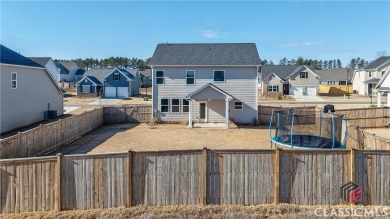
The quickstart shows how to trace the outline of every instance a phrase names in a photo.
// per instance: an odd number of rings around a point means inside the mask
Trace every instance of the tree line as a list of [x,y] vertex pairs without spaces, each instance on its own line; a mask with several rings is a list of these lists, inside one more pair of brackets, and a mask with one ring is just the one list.
[[[313,66],[318,70],[323,69],[327,69],[344,68],[340,59],[321,60],[313,59],[305,59],[302,57],[298,57],[297,59],[293,59],[289,60],[286,58],[280,59],[278,65],[309,65]],[[356,58],[352,58],[349,63],[345,67],[352,69],[357,69],[362,67],[368,63],[369,62],[359,57]],[[275,65],[272,60],[263,59],[261,62],[262,65]]]
[[56,62],[71,61],[76,62],[79,68],[87,70],[93,68],[105,68],[109,67],[128,68],[134,68],[147,69],[151,68],[148,65],[150,61],[151,58],[143,59],[136,58],[118,57],[109,57],[111,58],[100,59],[92,58],[88,58],[82,59],[80,58],[68,60],[61,59],[57,59],[53,60]]

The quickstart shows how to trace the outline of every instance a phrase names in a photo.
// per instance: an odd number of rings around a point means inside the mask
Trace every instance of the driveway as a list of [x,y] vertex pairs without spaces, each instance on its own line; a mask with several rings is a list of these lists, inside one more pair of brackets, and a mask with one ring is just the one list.
[[325,100],[318,96],[292,96],[295,98],[296,102],[324,102]]
[[112,105],[116,105],[122,100],[124,99],[110,98],[101,98],[100,100],[98,99],[88,104],[91,105],[102,105],[107,106]]

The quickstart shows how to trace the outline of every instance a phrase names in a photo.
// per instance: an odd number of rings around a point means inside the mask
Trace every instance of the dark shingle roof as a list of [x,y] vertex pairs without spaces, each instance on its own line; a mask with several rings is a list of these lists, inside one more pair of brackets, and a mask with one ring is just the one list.
[[135,79],[135,75],[129,72],[130,71],[135,72],[139,70],[137,69],[132,69],[128,71],[126,70],[125,69],[117,68],[94,68],[96,69],[91,69],[87,71],[84,73],[84,77],[92,76],[96,78],[98,81],[103,82],[106,77],[115,71],[118,70],[128,77],[129,78],[133,80]]
[[10,49],[0,44],[0,63],[6,64],[19,65],[23,66],[40,67],[44,67],[39,64],[29,59]]
[[77,75],[82,75],[86,72],[85,71],[84,69],[78,69],[76,73],[74,74]]
[[52,57],[28,57],[29,59],[43,66],[45,66],[51,58]]
[[101,82],[96,78],[93,76],[88,76],[85,78],[87,78],[93,82],[94,83],[98,85],[101,85],[103,83]]
[[389,62],[390,60],[390,56],[382,56],[384,57],[380,57],[369,63],[361,68],[359,69],[375,69],[379,67],[386,62]]
[[148,77],[151,77],[151,69],[143,69],[145,70],[140,70],[140,74],[144,76],[148,75]]
[[255,43],[211,43],[209,44],[158,44],[149,64],[151,66],[165,65],[172,66],[178,65],[193,66],[205,66],[209,65],[212,66],[235,65],[245,65],[256,66],[261,64],[258,52]]
[[267,66],[262,66],[261,69],[262,78],[263,80],[269,76],[273,73],[277,75],[279,77],[284,80],[286,80],[289,75],[294,72],[297,68],[301,68],[303,66],[285,65],[265,65]]
[[60,69],[60,74],[69,74],[69,70],[62,65],[62,63],[55,63],[56,66],[58,66],[56,67]]
[[381,80],[378,78],[374,78],[370,79],[363,82],[367,84],[368,83],[377,83]]
[[[345,68],[338,68],[334,69],[330,69],[316,70],[315,73],[320,77],[320,81],[346,81],[347,79],[347,69]],[[350,78],[352,77],[352,73],[349,77]]]

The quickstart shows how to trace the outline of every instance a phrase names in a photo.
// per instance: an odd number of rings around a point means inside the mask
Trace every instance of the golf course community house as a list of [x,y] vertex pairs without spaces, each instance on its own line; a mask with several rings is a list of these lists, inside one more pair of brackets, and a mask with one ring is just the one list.
[[353,85],[353,89],[355,93],[357,93],[361,95],[377,95],[377,91],[375,89],[381,78],[390,67],[390,56],[383,56],[378,58],[359,69],[355,71],[352,81]]
[[258,69],[260,65],[260,60],[255,43],[211,43],[209,44],[158,44],[149,64],[152,68],[153,94],[153,111],[156,117],[159,117],[163,121],[189,121],[189,127],[193,127],[199,123],[223,123],[225,128],[229,128],[229,119],[237,123],[250,124],[257,119],[257,105]]
[[125,98],[130,96],[139,95],[140,80],[139,69],[106,68],[97,68],[95,69],[91,69],[85,72],[82,79],[76,83],[77,91],[77,96],[97,96],[101,95],[105,97],[114,97]]
[[63,114],[63,94],[61,90],[58,86],[55,80],[45,67],[0,44],[1,49],[0,64],[0,104],[1,124],[0,133],[6,132],[44,120],[45,113],[54,112],[57,116]]

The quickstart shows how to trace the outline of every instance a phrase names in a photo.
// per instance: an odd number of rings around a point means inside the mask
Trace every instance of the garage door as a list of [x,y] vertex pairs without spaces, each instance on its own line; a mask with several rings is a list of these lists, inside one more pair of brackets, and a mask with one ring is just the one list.
[[301,86],[293,86],[291,87],[292,93],[292,95],[301,96],[303,95],[303,87]]
[[311,96],[316,96],[316,86],[305,86],[305,94]]
[[120,97],[128,97],[128,87],[117,87],[117,96]]
[[116,87],[105,87],[105,97],[116,97]]

